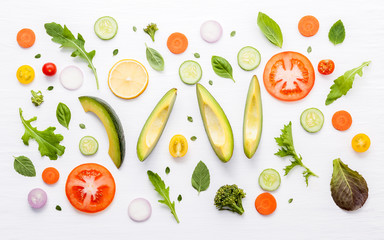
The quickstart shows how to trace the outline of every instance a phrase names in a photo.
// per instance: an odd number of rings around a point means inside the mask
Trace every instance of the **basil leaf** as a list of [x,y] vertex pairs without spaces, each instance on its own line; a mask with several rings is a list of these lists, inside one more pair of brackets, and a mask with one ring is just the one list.
[[60,102],[57,107],[56,114],[57,119],[60,124],[68,129],[69,124],[71,119],[71,112],[69,108],[63,103]]
[[146,56],[147,60],[152,68],[155,70],[159,71],[163,71],[164,69],[164,62],[163,58],[160,53],[155,50],[156,49],[150,48],[146,45]]
[[281,30],[279,26],[275,21],[265,14],[261,12],[259,12],[257,20],[257,23],[263,33],[268,40],[275,45],[281,48],[282,48],[283,42],[283,36]]
[[35,168],[31,160],[27,157],[23,156],[18,156],[20,157],[14,157],[14,167],[15,171],[24,176],[31,177],[37,176],[36,175],[36,173]]
[[120,50],[116,49],[113,51],[113,56],[117,55],[119,51]]
[[339,44],[343,42],[345,38],[345,29],[343,24],[341,20],[338,20],[331,28],[328,35],[330,41],[335,45]]
[[195,168],[193,173],[192,176],[192,180],[191,178],[192,185],[198,192],[199,194],[202,190],[203,191],[207,190],[210,184],[210,174],[208,169],[206,165],[201,161],[200,161]]
[[235,81],[233,78],[232,72],[233,72],[232,68],[229,62],[225,59],[219,56],[212,56],[211,61],[212,67],[215,73],[219,76],[225,78],[229,78],[233,80],[235,83]]

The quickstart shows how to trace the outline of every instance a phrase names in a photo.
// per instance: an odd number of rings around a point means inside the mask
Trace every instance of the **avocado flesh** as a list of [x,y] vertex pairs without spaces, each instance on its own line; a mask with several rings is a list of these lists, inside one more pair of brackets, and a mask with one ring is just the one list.
[[177,89],[173,88],[166,93],[161,99],[155,107],[151,113],[141,131],[137,144],[137,155],[140,161],[144,161],[150,154],[153,150],[160,138],[165,127],[171,112],[176,99],[177,93]]
[[220,160],[224,162],[228,162],[231,158],[233,153],[233,147],[234,145],[232,129],[228,120],[224,112],[218,103],[205,87],[200,84],[196,84],[196,91],[201,115],[208,138],[213,149],[216,154]]
[[117,168],[120,168],[125,156],[125,141],[124,132],[120,121],[117,115],[110,105],[100,98],[88,96],[83,96],[78,98],[85,112],[93,112],[102,122],[104,126],[108,136],[109,142],[109,148],[108,153]]
[[263,117],[262,114],[262,104],[261,99],[260,88],[258,80],[256,76],[253,76],[249,86],[244,114],[243,131],[243,142],[244,152],[246,156],[250,159],[255,153],[258,147],[261,138]]

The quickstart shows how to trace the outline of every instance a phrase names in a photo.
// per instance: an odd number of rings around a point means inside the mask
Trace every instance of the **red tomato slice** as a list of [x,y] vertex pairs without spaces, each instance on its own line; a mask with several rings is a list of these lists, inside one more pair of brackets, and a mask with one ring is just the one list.
[[280,100],[287,101],[296,101],[301,99],[308,95],[314,85],[315,77],[314,69],[308,58],[297,52],[288,51],[279,53],[273,56],[267,63],[264,70],[263,78],[266,89],[272,96]]
[[115,193],[115,182],[113,177],[109,171],[104,167],[98,164],[92,163],[86,163],[78,166],[72,170],[67,179],[66,186],[66,194],[68,199],[72,205],[74,207],[78,210],[83,212],[92,213],[98,212],[104,210],[113,200]]

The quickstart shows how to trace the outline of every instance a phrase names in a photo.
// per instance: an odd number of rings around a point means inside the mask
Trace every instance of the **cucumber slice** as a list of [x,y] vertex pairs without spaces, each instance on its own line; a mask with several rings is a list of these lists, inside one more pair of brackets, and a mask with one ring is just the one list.
[[261,60],[261,56],[257,49],[254,48],[250,46],[245,46],[247,47],[243,47],[239,52],[237,57],[238,61],[238,65],[244,70],[249,71],[253,70],[259,66]]
[[280,175],[275,169],[269,168],[270,169],[266,169],[260,174],[259,179],[259,184],[262,189],[266,191],[274,191],[278,189],[280,185],[281,181]]
[[180,65],[179,72],[180,79],[186,84],[191,85],[193,85],[200,81],[200,80],[202,76],[202,70],[200,64],[192,60],[187,60]]
[[98,149],[98,143],[96,139],[94,137],[90,136],[84,136],[80,141],[79,146],[80,152],[84,155],[92,155],[96,153]]
[[105,17],[101,17],[95,22],[94,29],[94,30],[97,36],[101,39],[105,40],[109,40],[113,38],[117,33],[118,27],[118,25],[115,19],[109,16],[103,16]]
[[305,110],[304,110],[300,118],[300,122],[302,126],[307,132],[314,133],[320,131],[322,127],[324,122],[324,118],[323,114],[319,109],[315,108],[309,108]]

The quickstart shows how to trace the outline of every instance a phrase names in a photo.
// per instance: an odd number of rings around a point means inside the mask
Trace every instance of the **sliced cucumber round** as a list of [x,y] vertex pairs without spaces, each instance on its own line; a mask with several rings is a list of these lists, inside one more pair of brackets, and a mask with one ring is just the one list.
[[200,80],[202,76],[202,70],[200,64],[192,60],[187,60],[180,65],[179,72],[180,79],[185,83],[191,85],[195,84],[200,81]]
[[280,175],[275,169],[269,168],[270,169],[266,169],[260,174],[259,179],[259,184],[262,189],[266,191],[274,191],[278,189],[280,185],[281,181]]
[[244,70],[249,71],[253,70],[259,66],[261,60],[261,56],[257,49],[254,48],[250,46],[245,46],[247,47],[243,47],[239,52],[237,57],[239,66]]
[[109,16],[103,16],[105,17],[101,17],[96,21],[94,26],[94,30],[97,36],[101,39],[105,40],[109,40],[113,38],[117,33],[118,29],[118,25],[115,19]]
[[94,137],[90,136],[84,136],[80,141],[79,146],[80,152],[84,155],[92,155],[96,153],[98,149],[98,143],[96,139]]
[[304,110],[300,118],[300,122],[303,128],[308,132],[314,133],[320,131],[323,126],[324,121],[324,117],[322,112],[319,109],[315,108],[309,108],[305,110]]

